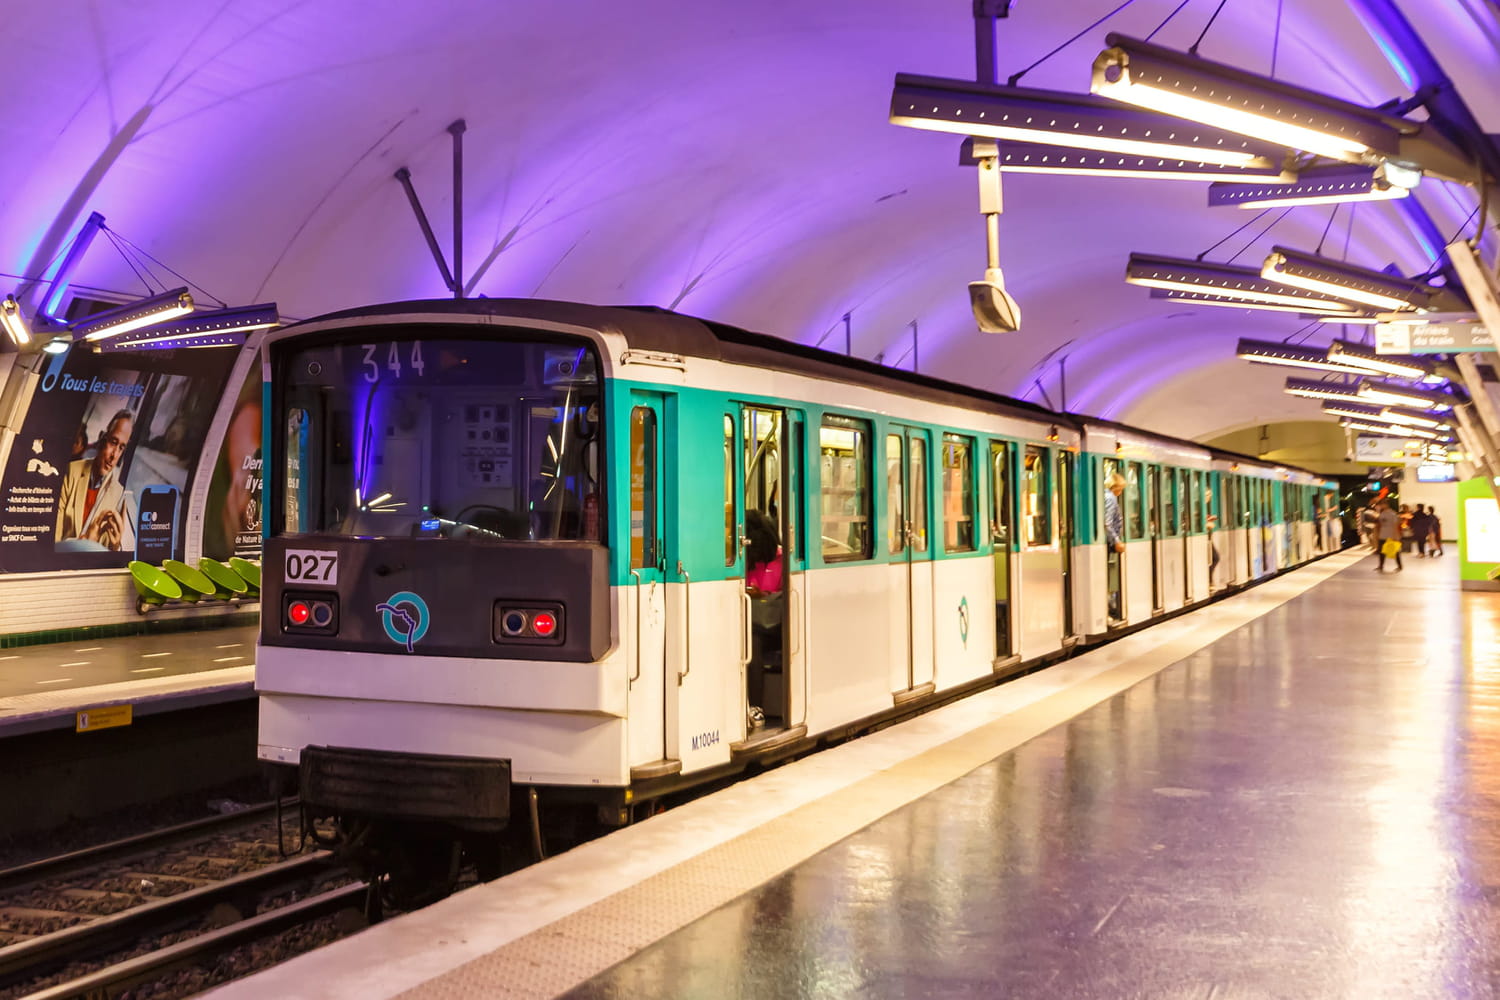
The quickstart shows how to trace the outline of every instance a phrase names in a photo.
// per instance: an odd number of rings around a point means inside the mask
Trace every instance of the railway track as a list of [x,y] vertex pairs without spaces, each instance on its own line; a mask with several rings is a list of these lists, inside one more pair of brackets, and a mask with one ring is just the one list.
[[276,962],[362,927],[367,890],[325,851],[308,851],[283,859],[271,805],[180,826],[0,871],[0,999],[86,997],[90,1000],[118,996],[149,983],[152,997],[185,996]]

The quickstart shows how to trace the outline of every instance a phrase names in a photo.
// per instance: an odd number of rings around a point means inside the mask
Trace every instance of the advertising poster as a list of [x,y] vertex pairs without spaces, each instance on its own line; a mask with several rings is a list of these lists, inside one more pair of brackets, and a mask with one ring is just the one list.
[[261,373],[258,355],[240,388],[212,476],[206,502],[202,546],[203,555],[223,561],[233,556],[258,560],[261,548],[262,420],[262,388]]
[[193,468],[235,356],[233,350],[177,350],[97,354],[88,346],[76,345],[67,353],[48,358],[0,481],[0,572],[35,572],[122,567],[135,558],[155,564],[183,555],[186,505]]

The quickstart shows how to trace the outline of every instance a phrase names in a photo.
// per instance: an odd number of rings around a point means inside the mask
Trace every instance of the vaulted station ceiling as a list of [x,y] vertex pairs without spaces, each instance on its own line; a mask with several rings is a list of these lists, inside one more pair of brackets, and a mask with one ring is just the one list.
[[[1131,250],[1191,257],[1230,236],[1252,213],[1206,206],[1206,184],[1007,174],[1001,236],[1006,281],[1025,312],[1020,334],[976,333],[964,285],[983,271],[985,246],[973,167],[958,166],[958,138],[897,128],[886,119],[895,72],[973,78],[975,33],[968,0],[758,0],[752,3],[575,0],[569,3],[349,0],[237,0],[210,5],[148,0],[127,6],[94,0],[26,1],[9,13],[0,76],[0,266],[9,292],[52,262],[90,210],[104,214],[111,229],[231,305],[274,299],[291,318],[377,301],[447,294],[393,172],[406,165],[451,258],[451,121],[465,119],[464,268],[476,294],[661,305],[841,351],[848,319],[854,353],[910,366],[913,323],[923,372],[1060,404],[1063,359],[1069,408],[1201,438],[1257,423],[1318,417],[1318,403],[1281,394],[1282,373],[1233,360],[1236,338],[1282,339],[1305,325],[1294,315],[1168,305],[1121,281]],[[1204,57],[1276,77],[1369,106],[1412,94],[1408,70],[1347,0],[1227,0],[1200,44]],[[1296,208],[1259,240],[1257,226],[1223,243],[1209,258],[1257,264],[1273,242],[1327,252],[1363,265],[1424,272],[1438,249],[1419,236],[1399,206],[1367,204],[1331,219],[1328,206]],[[1491,0],[1401,0],[1402,7],[1489,132],[1500,132],[1500,13]],[[1001,78],[1029,64],[1120,4],[1115,0],[1019,3],[998,28]],[[1108,30],[1144,37],[1171,15],[1179,0],[1137,0],[1026,75],[1023,84],[1082,93]],[[1458,232],[1477,201],[1468,188],[1428,181],[1416,195],[1444,235]],[[136,296],[145,287],[104,240],[89,250],[77,282]],[[1186,50],[1220,4],[1189,0],[1153,40]]]

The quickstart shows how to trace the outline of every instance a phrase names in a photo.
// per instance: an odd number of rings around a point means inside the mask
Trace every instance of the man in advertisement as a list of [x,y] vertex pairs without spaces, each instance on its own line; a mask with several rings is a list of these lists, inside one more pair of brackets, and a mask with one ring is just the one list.
[[132,551],[134,547],[133,517],[129,508],[130,493],[119,479],[121,460],[129,443],[134,424],[133,413],[122,408],[112,417],[98,440],[94,457],[71,462],[61,488],[57,514],[55,541],[60,542],[77,539],[95,543],[110,551]]

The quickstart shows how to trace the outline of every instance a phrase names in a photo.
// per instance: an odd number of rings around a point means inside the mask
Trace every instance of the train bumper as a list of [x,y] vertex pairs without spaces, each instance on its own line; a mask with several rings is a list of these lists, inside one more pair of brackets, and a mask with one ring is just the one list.
[[391,820],[440,823],[478,831],[499,831],[507,825],[510,813],[511,766],[509,760],[403,753],[372,750],[310,746],[303,749],[300,760],[300,793],[304,805],[315,815],[356,816]]

